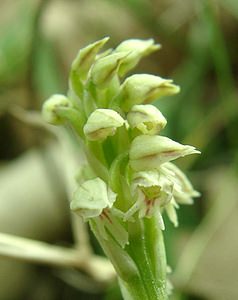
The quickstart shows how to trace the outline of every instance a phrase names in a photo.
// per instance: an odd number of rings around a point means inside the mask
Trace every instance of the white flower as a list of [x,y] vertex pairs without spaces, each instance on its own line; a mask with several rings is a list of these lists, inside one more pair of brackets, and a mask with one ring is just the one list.
[[109,136],[111,136],[115,134],[117,128],[122,126],[126,122],[125,121],[116,111],[109,109],[96,109],[89,117],[83,129],[84,131],[85,136],[90,140],[103,140],[107,138]]
[[97,177],[97,178],[86,181],[79,186],[74,193],[70,206],[71,209],[86,220],[90,218],[96,217],[101,215],[102,211],[106,208],[111,208],[116,200],[116,194],[108,187],[104,181]]
[[172,199],[173,187],[173,183],[169,180],[162,174],[160,174],[156,171],[148,171],[142,172],[135,173],[132,180],[131,189],[132,194],[135,201],[134,205],[125,213],[125,219],[128,220],[137,212],[140,219],[145,217],[149,218],[155,214],[159,214],[159,224],[162,230],[164,228],[164,224],[161,213],[164,207],[165,209]]
[[102,237],[107,240],[108,238],[108,232],[110,232],[114,239],[123,247],[128,243],[128,234],[126,230],[119,220],[125,215],[121,212],[112,206],[116,200],[117,195],[108,187],[104,181],[99,178],[94,178],[86,181],[79,186],[74,193],[73,198],[70,205],[71,210],[72,210],[86,221],[95,222]]

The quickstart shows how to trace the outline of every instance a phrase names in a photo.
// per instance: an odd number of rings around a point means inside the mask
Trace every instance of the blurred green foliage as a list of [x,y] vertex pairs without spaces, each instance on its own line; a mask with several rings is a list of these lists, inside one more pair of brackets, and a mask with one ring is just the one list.
[[[153,38],[163,46],[159,53],[145,59],[137,68],[137,72],[149,72],[174,79],[181,87],[181,93],[175,97],[158,101],[157,105],[169,121],[165,134],[178,141],[193,145],[202,151],[201,157],[193,156],[180,161],[180,167],[186,169],[196,188],[202,192],[202,197],[196,201],[195,206],[180,208],[179,213],[180,227],[176,230],[167,222],[165,236],[169,263],[175,271],[172,275],[175,291],[171,299],[238,299],[236,286],[229,286],[229,297],[226,288],[227,280],[221,275],[216,283],[216,276],[209,278],[203,275],[207,272],[201,254],[208,253],[212,267],[218,270],[222,259],[218,256],[212,261],[213,256],[209,253],[208,243],[218,243],[215,238],[215,233],[222,231],[219,237],[219,246],[218,252],[222,252],[222,240],[226,235],[223,225],[231,212],[224,209],[224,217],[220,218],[214,232],[209,223],[204,226],[217,203],[225,202],[227,206],[238,205],[233,201],[236,194],[232,192],[236,184],[227,189],[231,182],[237,180],[238,150],[238,101],[237,97],[238,5],[237,0],[203,0],[199,1],[181,0],[128,0],[56,1],[4,1],[0,3],[0,14],[2,18],[0,25],[0,130],[1,158],[10,160],[32,147],[44,143],[35,138],[35,129],[20,123],[10,113],[12,106],[18,105],[26,109],[40,110],[42,102],[53,93],[65,92],[67,88],[67,80],[70,63],[80,47],[94,40],[111,35],[110,45],[114,46],[122,40],[129,38]],[[44,284],[41,273],[41,283],[49,292],[46,299],[52,300],[56,299],[120,299],[120,293],[116,286],[109,287],[105,292],[93,296],[88,291],[84,294],[65,283],[53,274],[50,283]],[[186,267],[191,277],[186,280],[177,277],[183,273],[179,257],[184,253],[188,254],[188,260],[192,261],[193,256],[198,256],[195,262]],[[227,192],[221,200],[210,190],[216,188],[216,182],[208,185],[209,178],[215,177],[219,173],[224,180],[217,180],[217,189],[221,190],[222,184]],[[237,275],[238,257],[233,253],[223,266],[230,270],[232,263]],[[37,300],[40,296],[31,289],[23,298]],[[200,250],[191,246],[193,239],[198,243],[206,241]],[[215,291],[216,285],[224,285],[218,296]],[[233,226],[230,230],[237,237],[237,227]],[[53,293],[54,288],[63,291],[60,298],[58,293]],[[203,276],[208,283],[210,279],[211,284],[203,285]],[[193,252],[189,253],[186,247],[190,247]],[[224,276],[234,276],[227,274],[224,270]]]

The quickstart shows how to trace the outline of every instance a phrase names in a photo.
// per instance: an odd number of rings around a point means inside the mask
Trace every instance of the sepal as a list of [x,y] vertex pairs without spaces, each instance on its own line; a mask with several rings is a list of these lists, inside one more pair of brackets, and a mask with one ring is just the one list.
[[174,184],[174,192],[173,192],[175,200],[180,204],[193,204],[193,198],[196,198],[200,196],[200,193],[194,189],[191,183],[187,177],[177,166],[170,162],[167,162],[161,166],[161,172],[163,172]]
[[127,78],[124,82],[121,87],[120,93],[115,101],[119,101],[122,109],[126,112],[130,110],[133,105],[140,104],[148,104],[161,97],[162,96],[166,96],[175,94],[179,92],[180,88],[172,83],[173,81],[169,79],[164,79],[158,76],[146,74],[136,74]]
[[109,109],[96,109],[89,117],[83,129],[85,135],[89,140],[94,141],[100,141],[104,140],[109,136],[111,136],[115,134],[117,128],[123,126],[125,122],[125,121],[116,111]]
[[136,171],[159,169],[160,165],[166,162],[177,159],[177,158],[192,154],[197,154],[201,152],[197,150],[196,151],[195,147],[187,145],[183,145],[163,136],[159,136],[139,135],[132,141],[131,146],[129,153],[130,163],[132,169]]

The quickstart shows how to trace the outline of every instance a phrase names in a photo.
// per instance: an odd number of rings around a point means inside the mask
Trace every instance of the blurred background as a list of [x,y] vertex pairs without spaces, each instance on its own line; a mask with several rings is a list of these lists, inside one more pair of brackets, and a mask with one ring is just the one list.
[[[73,59],[81,47],[105,36],[110,36],[109,47],[114,47],[123,40],[130,38],[153,38],[162,45],[162,49],[142,61],[134,72],[155,74],[167,78],[173,78],[181,87],[181,94],[156,103],[169,122],[164,134],[180,142],[193,145],[203,152],[200,156],[187,157],[178,161],[179,166],[187,173],[195,188],[203,195],[196,200],[193,206],[180,207],[178,212],[180,224],[179,228],[175,228],[167,221],[165,235],[168,263],[172,270],[170,276],[174,289],[171,300],[238,300],[238,176],[238,108],[237,87],[238,65],[238,0],[232,0],[83,0],[0,0],[0,232],[8,233],[65,246],[70,246],[73,242],[66,192],[63,182],[61,165],[67,163],[59,152],[56,140],[35,121],[34,114],[26,114],[25,111],[39,112],[44,100],[54,93],[66,93],[68,73]],[[71,274],[67,269],[25,263],[0,257],[0,300],[61,300],[87,299],[120,300],[121,296],[116,281],[103,287],[78,271]],[[92,240],[96,253],[102,253],[96,242]]]

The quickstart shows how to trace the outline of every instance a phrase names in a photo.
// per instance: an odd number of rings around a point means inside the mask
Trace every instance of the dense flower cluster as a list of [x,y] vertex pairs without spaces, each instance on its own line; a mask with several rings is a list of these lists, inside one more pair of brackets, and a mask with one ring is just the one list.
[[135,74],[125,78],[126,74],[137,65],[141,58],[159,49],[161,45],[156,45],[152,39],[146,40],[133,39],[124,41],[117,48],[99,52],[109,38],[104,38],[80,50],[71,67],[69,81],[69,90],[68,95],[54,95],[45,102],[43,108],[43,115],[48,122],[55,125],[63,125],[74,132],[75,141],[84,151],[86,158],[86,164],[81,165],[77,177],[77,187],[72,196],[70,206],[73,211],[90,224],[91,228],[116,270],[123,295],[125,299],[166,300],[170,289],[167,279],[167,265],[162,231],[165,227],[162,215],[165,211],[174,225],[178,225],[176,210],[180,204],[193,204],[193,198],[199,196],[183,172],[170,161],[187,155],[199,153],[193,146],[180,144],[160,134],[168,122],[159,109],[151,104],[155,100],[178,93],[180,88],[173,84],[172,80],[149,74]]
[[181,204],[192,204],[192,198],[200,195],[193,188],[186,176],[171,161],[183,156],[200,152],[193,147],[180,144],[160,134],[167,122],[165,118],[158,108],[150,104],[161,97],[175,94],[179,92],[179,87],[173,84],[172,80],[164,79],[157,76],[145,74],[137,74],[129,76],[121,83],[121,78],[137,64],[142,57],[160,48],[153,40],[128,40],[121,43],[117,48],[97,54],[108,39],[104,38],[80,50],[72,65],[70,76],[70,88],[68,96],[54,95],[44,104],[43,113],[48,122],[53,124],[68,123],[74,128],[85,146],[85,150],[88,160],[88,165],[81,167],[88,170],[82,173],[84,177],[75,192],[71,204],[71,209],[88,221],[93,222],[98,228],[101,235],[106,240],[110,234],[123,248],[130,241],[126,223],[134,222],[135,218],[149,218],[155,214],[159,214],[159,227],[164,230],[164,224],[162,216],[163,211],[167,212],[169,218],[176,227],[178,223],[176,209]]

